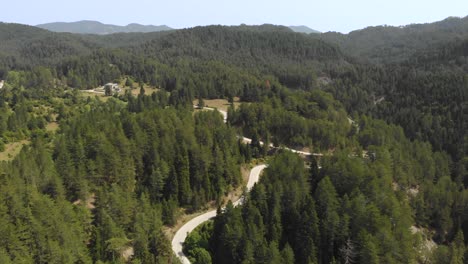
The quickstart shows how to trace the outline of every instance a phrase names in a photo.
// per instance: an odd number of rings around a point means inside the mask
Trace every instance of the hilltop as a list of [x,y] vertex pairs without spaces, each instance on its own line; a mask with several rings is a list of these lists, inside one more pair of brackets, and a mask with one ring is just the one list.
[[165,25],[156,26],[154,25],[143,25],[135,23],[129,24],[125,26],[114,25],[110,24],[105,24],[97,21],[83,20],[82,21],[72,22],[57,22],[42,24],[37,25],[37,27],[49,30],[55,32],[65,32],[81,34],[93,34],[104,35],[116,33],[124,33],[141,32],[139,33],[155,32],[173,30],[173,29]]
[[289,26],[290,29],[294,31],[294,32],[310,34],[313,33],[317,34],[322,32],[315,30],[303,25],[299,25],[301,26]]

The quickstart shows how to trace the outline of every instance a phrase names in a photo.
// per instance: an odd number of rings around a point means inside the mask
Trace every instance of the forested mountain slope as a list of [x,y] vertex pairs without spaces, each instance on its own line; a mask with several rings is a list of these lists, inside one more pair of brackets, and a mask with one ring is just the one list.
[[[81,81],[75,82],[77,88],[97,86],[97,82],[88,80],[97,78],[87,76],[96,74],[98,67],[104,71],[117,71],[121,73],[136,76],[146,82],[161,84],[175,80],[164,80],[157,72],[171,72],[172,79],[188,73],[209,70],[214,64],[227,69],[220,69],[223,76],[230,77],[225,71],[236,71],[236,75],[243,75],[246,69],[256,77],[273,74],[271,83],[278,79],[282,83],[291,87],[310,88],[314,85],[314,79],[318,72],[325,68],[328,63],[342,63],[344,59],[339,49],[322,41],[310,38],[306,35],[292,32],[289,28],[270,25],[229,27],[218,26],[202,27],[171,32],[115,34],[105,36],[87,35],[75,35],[63,33],[53,33],[32,27],[12,24],[2,24],[0,35],[7,40],[0,46],[0,54],[5,53],[0,59],[0,69],[24,69],[36,65],[57,66],[57,77],[64,75],[70,79],[77,75],[67,76],[71,72],[79,72]],[[114,78],[99,78],[101,83],[110,81]],[[111,64],[119,66],[109,70]],[[220,61],[228,67],[221,66]],[[26,39],[21,37],[32,35]],[[8,33],[15,31],[19,34]],[[81,64],[87,66],[77,67]]]
[[[266,60],[275,58],[293,60],[299,63],[311,60],[325,60],[336,59],[341,56],[340,52],[337,48],[323,42],[312,39],[305,35],[291,32],[283,27],[265,25],[257,27],[230,27],[220,26],[198,27],[184,30],[180,30],[168,35],[163,39],[160,39],[148,44],[143,51],[147,54],[156,54],[161,50],[172,53],[167,55],[182,55],[210,59],[224,60],[234,58],[239,60],[230,63],[252,63],[252,59],[256,59],[255,64],[261,64]],[[241,61],[247,59],[247,62]]]
[[57,33],[34,27],[25,25],[8,23],[0,23],[0,68],[17,69],[30,69],[35,66],[52,66],[57,64],[68,58],[88,55],[98,49],[115,48],[140,44],[159,37],[160,35],[164,35],[165,32],[144,33],[121,33],[102,36],[92,35],[78,35],[67,33]]
[[347,261],[359,263],[425,263],[439,263],[462,262],[465,251],[466,232],[468,225],[468,192],[460,180],[467,175],[465,170],[456,168],[450,156],[444,152],[433,151],[431,145],[426,142],[408,140],[401,127],[360,115],[356,124],[352,126],[341,115],[340,106],[324,93],[301,94],[296,91],[292,94],[280,92],[263,97],[260,101],[229,111],[228,120],[232,126],[241,128],[244,133],[252,136],[252,153],[257,156],[267,152],[258,143],[258,139],[276,144],[308,144],[326,154],[320,158],[320,169],[316,160],[310,161],[309,168],[305,170],[304,161],[289,153],[278,154],[269,164],[266,173],[248,196],[246,204],[240,208],[233,208],[228,204],[225,210],[221,211],[213,222],[195,231],[187,240],[185,251],[194,261],[211,259],[215,263],[343,263]]
[[[49,102],[30,100],[20,96],[3,101],[5,111],[13,107],[13,112],[2,118],[2,141],[12,135],[29,137],[32,142],[30,146],[25,146],[13,162],[0,162],[1,180],[0,213],[1,231],[4,236],[0,245],[0,258],[3,263],[92,263],[99,261],[112,263],[125,261],[124,250],[131,250],[131,257],[144,263],[167,263],[172,258],[169,243],[162,230],[162,224],[172,225],[176,222],[181,205],[191,211],[197,210],[208,202],[218,200],[241,183],[239,165],[243,160],[234,129],[224,126],[221,114],[214,112],[199,112],[194,117],[191,108],[175,107],[164,91],[150,96],[139,95],[136,99],[130,94],[125,100],[111,99],[106,103],[96,99],[84,99],[78,94],[68,93]],[[44,129],[44,125],[30,126],[28,122],[37,111],[31,106],[40,102],[52,111],[60,123],[60,130],[55,134]],[[43,121],[43,117],[38,117],[36,122]]]
[[455,160],[461,160],[468,155],[467,141],[468,113],[467,103],[468,99],[468,86],[466,71],[468,67],[466,53],[466,39],[451,42],[443,47],[439,47],[426,51],[419,51],[415,55],[408,57],[405,63],[385,65],[360,65],[337,72],[335,76],[335,82],[326,88],[343,103],[349,112],[363,113],[377,117],[402,126],[408,137],[431,142],[435,150],[444,150],[450,153]]
[[401,27],[387,26],[382,26],[370,27],[360,30],[353,31],[348,34],[344,34],[331,32],[313,36],[338,45],[344,50],[350,54],[365,61],[386,63],[391,62],[401,62],[420,50],[424,50],[447,44],[457,39],[468,37],[468,17],[462,18],[451,17],[442,21],[425,24],[413,24]]
[[94,47],[92,43],[85,41],[78,36],[70,34],[62,34],[54,33],[41,29],[35,27],[18,24],[14,24],[0,23],[0,66],[11,68],[22,67],[28,67],[40,65],[50,65],[69,57],[89,54]]

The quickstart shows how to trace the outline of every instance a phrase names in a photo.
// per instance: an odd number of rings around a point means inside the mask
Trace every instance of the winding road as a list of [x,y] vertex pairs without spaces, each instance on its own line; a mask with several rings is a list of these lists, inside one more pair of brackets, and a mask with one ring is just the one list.
[[[216,216],[216,210],[212,210],[196,217],[192,219],[186,223],[177,231],[172,240],[172,247],[173,251],[179,258],[183,264],[190,264],[190,262],[186,255],[183,252],[183,244],[188,234],[194,230],[198,226]],[[251,189],[259,180],[261,172],[268,166],[263,164],[254,167],[250,172],[248,182],[246,186],[248,191],[252,190]],[[313,155],[314,156],[322,156],[322,153],[313,153],[295,150],[294,149],[284,148],[292,152],[307,156]],[[227,111],[218,110],[222,115],[225,124],[227,121]],[[251,144],[251,138],[241,137],[243,143],[247,144]],[[242,203],[243,197],[234,202],[233,205],[237,206]],[[215,108],[204,107],[203,110],[217,110]],[[274,147],[271,143],[269,147]],[[263,142],[260,141],[260,144],[263,145]],[[196,105],[194,108],[198,108]]]
[[[179,258],[183,264],[190,264],[189,260],[183,252],[183,244],[188,234],[193,231],[196,227],[205,222],[216,216],[217,210],[213,210],[208,212],[194,218],[182,226],[176,233],[172,241],[172,248],[175,253]],[[247,189],[249,190],[258,182],[261,172],[266,168],[265,164],[254,167],[250,172],[249,179],[247,185]],[[242,203],[243,197],[234,202],[233,205],[237,206]]]
[[[302,151],[291,149],[286,147],[282,149],[285,149],[291,151],[291,152],[306,156],[323,156],[323,154],[321,153],[313,153]],[[213,111],[216,110],[219,112],[220,112],[223,117],[224,123],[227,123],[227,119],[228,115],[226,111],[221,110],[213,108],[207,107],[203,107],[203,110],[209,110]],[[250,144],[252,140],[249,138],[241,136],[239,136],[244,144]],[[275,148],[275,146],[271,143],[270,143],[269,147]],[[264,144],[261,140],[259,145],[263,145]],[[198,108],[198,107],[194,105],[194,108]]]

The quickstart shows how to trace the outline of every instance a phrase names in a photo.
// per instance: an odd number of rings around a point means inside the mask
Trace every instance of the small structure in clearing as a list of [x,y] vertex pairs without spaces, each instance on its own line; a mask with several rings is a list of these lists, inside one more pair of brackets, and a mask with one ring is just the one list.
[[106,95],[109,91],[111,93],[109,94],[118,93],[122,90],[121,89],[117,83],[108,83],[103,86],[104,93],[105,91]]

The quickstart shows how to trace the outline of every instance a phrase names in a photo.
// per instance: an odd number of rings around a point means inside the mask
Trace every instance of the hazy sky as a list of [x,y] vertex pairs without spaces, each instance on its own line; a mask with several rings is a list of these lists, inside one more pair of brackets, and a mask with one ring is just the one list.
[[35,25],[35,24],[59,21],[96,20],[110,24],[125,25],[129,23],[151,24],[158,25],[165,24],[175,28],[191,27],[198,25],[221,24],[228,25],[269,23],[287,25],[305,25],[320,31],[334,31],[347,32],[373,25],[400,25],[438,21],[450,16],[458,16],[463,17],[468,15],[468,0],[389,0],[385,1],[375,0],[285,0],[281,1],[273,0],[232,0],[228,1],[218,0],[199,0],[195,1],[183,0],[71,0],[2,0],[0,7],[0,21]]

